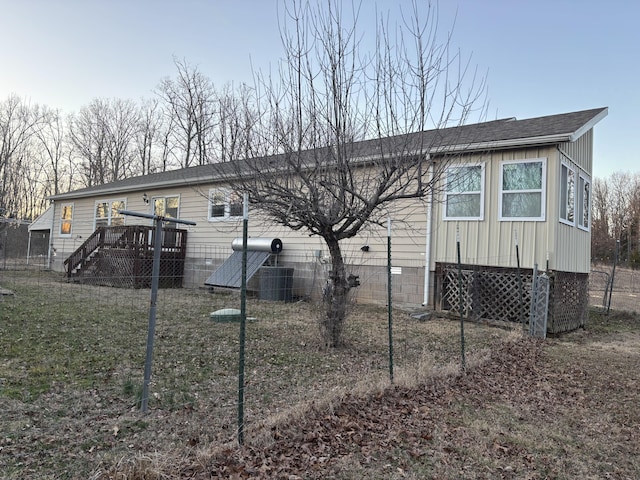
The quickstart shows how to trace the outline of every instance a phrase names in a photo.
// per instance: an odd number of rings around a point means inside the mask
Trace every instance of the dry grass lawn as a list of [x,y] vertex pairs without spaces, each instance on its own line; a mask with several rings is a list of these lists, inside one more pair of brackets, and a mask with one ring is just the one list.
[[259,319],[247,325],[246,445],[240,449],[236,442],[238,324],[213,324],[208,313],[222,307],[236,307],[237,297],[186,290],[161,291],[149,415],[142,415],[138,408],[146,339],[148,292],[66,284],[54,275],[17,272],[0,278],[0,286],[16,293],[0,302],[0,477],[4,479],[46,478],[143,479],[203,478],[444,478],[640,478],[640,414],[637,409],[640,380],[640,320],[633,314],[615,314],[605,318],[593,313],[586,329],[543,342],[520,338],[518,327],[512,331],[476,324],[466,324],[468,370],[464,376],[459,373],[459,323],[444,319],[418,321],[399,311],[394,316],[395,384],[389,386],[386,310],[357,305],[349,321],[343,348],[327,351],[320,347],[313,305],[249,301],[249,313]]

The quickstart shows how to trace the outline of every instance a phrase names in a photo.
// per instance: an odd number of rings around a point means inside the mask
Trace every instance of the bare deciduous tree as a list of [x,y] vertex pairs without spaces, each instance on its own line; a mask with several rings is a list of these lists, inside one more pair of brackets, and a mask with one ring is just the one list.
[[620,261],[628,263],[634,267],[640,265],[640,173],[632,174],[628,172],[615,172],[606,179],[595,179],[593,187],[592,226],[592,259],[597,260],[609,260],[613,258],[616,242],[620,240]]
[[231,183],[248,194],[256,209],[283,226],[321,237],[327,246],[331,257],[331,269],[323,296],[324,314],[321,322],[327,343],[331,346],[339,345],[347,309],[349,292],[352,287],[340,242],[353,237],[370,224],[383,225],[390,214],[396,220],[403,218],[399,209],[401,200],[426,198],[445,168],[446,160],[430,166],[429,153],[439,138],[417,134],[427,127],[436,128],[461,124],[482,101],[484,82],[472,77],[466,89],[467,64],[456,51],[451,53],[449,36],[441,41],[437,35],[437,16],[430,6],[425,13],[414,3],[410,12],[402,12],[401,20],[395,25],[388,17],[378,16],[377,25],[367,26],[375,32],[375,49],[372,54],[363,49],[364,35],[360,29],[360,6],[347,3],[351,8],[343,8],[342,2],[330,0],[324,2],[287,1],[283,3],[281,31],[284,53],[277,77],[257,75],[260,94],[261,137],[266,143],[262,148],[277,155],[270,158],[243,162],[235,161],[218,168],[218,172],[226,172]]
[[194,165],[205,165],[211,160],[210,145],[213,136],[214,120],[213,104],[214,100],[214,89],[210,80],[195,67],[191,66],[185,61],[174,60],[178,75],[175,79],[167,78],[163,79],[157,89],[157,93],[163,101],[164,113],[172,127],[168,132],[167,139],[174,143],[175,147],[168,149],[180,155],[179,160],[179,166],[184,168]]
[[224,162],[241,158],[250,158],[259,154],[257,148],[261,143],[256,136],[259,117],[256,104],[254,91],[246,85],[241,85],[236,91],[228,85],[221,92],[217,93],[215,102],[217,123],[214,133],[214,150],[216,154],[216,160]]
[[133,168],[134,145],[139,123],[139,113],[135,104],[129,100],[113,99],[95,99],[87,106],[81,108],[78,114],[71,116],[69,120],[70,136],[72,144],[81,160],[81,177],[85,186],[99,185],[122,179],[133,174],[140,173]]
[[603,261],[608,259],[612,254],[612,231],[610,225],[610,216],[609,207],[610,195],[607,182],[595,177],[593,184],[592,195],[592,259],[598,261]]
[[33,212],[29,211],[33,201],[29,181],[33,179],[34,172],[31,166],[32,141],[43,121],[42,109],[37,105],[32,105],[15,95],[10,95],[6,100],[0,103],[0,215],[22,216],[21,215],[31,216]]
[[138,164],[137,169],[141,175],[146,175],[160,170],[162,165],[158,160],[158,156],[153,154],[158,151],[161,136],[160,131],[162,121],[159,111],[159,101],[155,99],[143,101],[141,106],[139,115],[138,126],[136,130],[136,148]]
[[46,180],[44,191],[45,195],[54,195],[70,189],[72,185],[72,172],[69,165],[65,160],[69,158],[66,154],[68,149],[66,142],[66,131],[61,111],[43,107],[43,126],[36,132],[36,136],[41,154],[39,156],[46,164],[45,172]]

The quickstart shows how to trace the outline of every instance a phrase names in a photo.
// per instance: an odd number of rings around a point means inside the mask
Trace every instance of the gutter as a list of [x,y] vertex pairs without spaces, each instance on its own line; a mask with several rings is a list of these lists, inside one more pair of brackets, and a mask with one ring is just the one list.
[[150,183],[143,183],[132,185],[128,185],[120,187],[113,187],[109,188],[109,184],[104,184],[104,188],[93,190],[89,192],[74,191],[45,198],[51,201],[93,197],[105,195],[111,195],[119,193],[136,192],[147,189],[154,188],[189,186],[214,183],[223,181],[223,179],[217,180],[210,178],[194,177],[190,179],[186,178],[179,180],[168,180]]
[[430,150],[430,153],[443,154],[451,152],[460,152],[469,151],[469,152],[501,149],[515,147],[524,147],[569,142],[573,135],[570,133],[557,134],[534,137],[521,138],[483,142],[437,147]]

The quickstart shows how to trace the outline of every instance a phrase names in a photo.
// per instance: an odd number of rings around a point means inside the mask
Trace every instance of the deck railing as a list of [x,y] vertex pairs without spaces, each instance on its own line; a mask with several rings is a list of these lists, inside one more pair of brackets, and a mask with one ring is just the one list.
[[[142,258],[152,256],[154,248],[154,234],[155,230],[154,226],[135,225],[131,226],[120,226],[98,227],[85,242],[65,260],[64,264],[67,277],[80,276],[85,268],[89,267],[93,260],[99,253],[103,255],[110,251],[114,254],[116,250],[123,252],[127,257]],[[163,227],[162,254],[168,254],[175,258],[184,258],[186,251],[186,230]]]

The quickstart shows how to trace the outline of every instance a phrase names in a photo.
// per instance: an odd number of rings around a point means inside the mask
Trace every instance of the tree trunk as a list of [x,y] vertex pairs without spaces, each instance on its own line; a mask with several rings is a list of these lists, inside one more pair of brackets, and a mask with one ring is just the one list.
[[350,287],[347,280],[346,270],[344,261],[338,240],[324,237],[330,252],[332,267],[329,276],[327,284],[323,292],[323,298],[324,314],[321,320],[321,331],[328,346],[334,348],[340,345],[342,332],[347,312],[348,298]]

